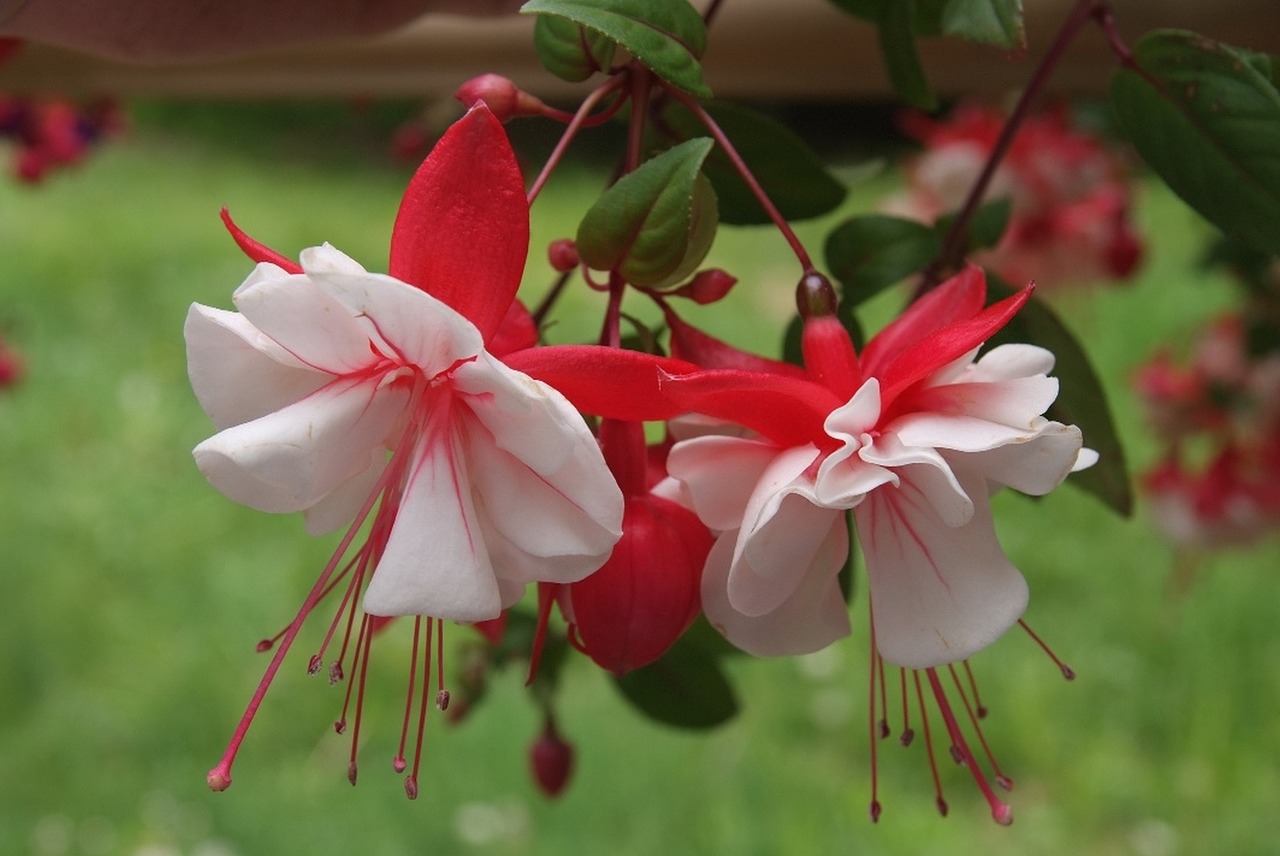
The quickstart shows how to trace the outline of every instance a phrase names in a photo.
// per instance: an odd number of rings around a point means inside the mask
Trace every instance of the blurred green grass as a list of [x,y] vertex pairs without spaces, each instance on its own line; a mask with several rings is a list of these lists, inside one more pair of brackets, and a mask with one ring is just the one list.
[[[384,649],[371,680],[359,787],[345,782],[347,742],[330,731],[342,693],[304,675],[305,654],[287,662],[243,750],[230,791],[211,795],[204,783],[266,662],[252,646],[290,618],[334,543],[305,537],[299,518],[270,517],[235,506],[204,484],[188,453],[211,429],[187,387],[181,325],[192,300],[223,307],[250,267],[223,232],[216,213],[226,203],[246,230],[287,254],[326,239],[373,269],[383,269],[391,222],[409,170],[384,157],[385,117],[324,108],[142,106],[131,135],[108,145],[86,166],[35,189],[0,182],[0,328],[24,352],[29,372],[21,386],[0,395],[0,646],[0,854],[174,854],[393,853],[876,854],[939,853],[1280,854],[1272,828],[1280,782],[1280,633],[1273,591],[1276,544],[1205,558],[1189,586],[1172,585],[1176,557],[1141,518],[1122,522],[1070,487],[1038,503],[1007,494],[997,501],[1003,543],[1032,583],[1030,622],[1080,673],[1069,685],[1026,637],[1014,633],[974,661],[988,707],[987,734],[1016,785],[1014,827],[996,827],[962,769],[942,770],[952,816],[938,819],[922,749],[881,744],[881,823],[868,822],[865,601],[854,602],[855,637],[808,659],[731,663],[745,710],[733,724],[703,736],[645,722],[584,662],[568,671],[560,705],[560,728],[577,746],[578,771],[559,802],[540,798],[526,775],[525,753],[540,724],[514,673],[500,673],[487,700],[462,727],[431,729],[420,800],[409,804],[390,768],[402,701],[402,659]],[[1154,454],[1126,385],[1133,367],[1158,344],[1182,341],[1200,318],[1231,304],[1231,285],[1195,271],[1193,260],[1209,233],[1181,204],[1155,185],[1145,190],[1139,214],[1155,247],[1140,279],[1129,287],[1063,301],[1067,319],[1085,340],[1111,393],[1132,462],[1141,467]],[[689,316],[739,345],[771,351],[790,307],[796,268],[776,234],[755,228],[722,235],[712,258],[745,279],[726,305]],[[572,171],[554,179],[535,207],[528,300],[551,281],[541,257],[547,241],[571,233],[596,178]],[[599,300],[575,295],[551,338],[567,342],[595,335]],[[844,211],[858,210],[883,189],[883,181],[861,188]],[[815,253],[828,219],[801,230]],[[319,636],[313,626],[299,644],[305,653]]]

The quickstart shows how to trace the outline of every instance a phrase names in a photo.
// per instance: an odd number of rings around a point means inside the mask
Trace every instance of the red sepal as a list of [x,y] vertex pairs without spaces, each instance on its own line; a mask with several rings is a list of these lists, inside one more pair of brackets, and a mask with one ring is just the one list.
[[410,180],[395,221],[390,248],[389,275],[420,288],[455,309],[477,326],[487,343],[499,329],[520,284],[528,248],[529,218],[521,171],[499,120],[481,103],[448,129]]
[[559,345],[528,349],[507,355],[503,360],[507,365],[555,388],[579,410],[602,417],[630,421],[659,421],[680,415],[689,410],[668,399],[660,387],[666,377],[697,372],[698,366],[673,358],[659,357],[635,351],[591,345]]
[[250,259],[259,263],[272,263],[282,268],[287,272],[293,274],[299,274],[303,272],[300,265],[257,241],[249,236],[235,224],[230,215],[228,210],[225,206],[220,209],[220,215],[225,225],[235,242]]

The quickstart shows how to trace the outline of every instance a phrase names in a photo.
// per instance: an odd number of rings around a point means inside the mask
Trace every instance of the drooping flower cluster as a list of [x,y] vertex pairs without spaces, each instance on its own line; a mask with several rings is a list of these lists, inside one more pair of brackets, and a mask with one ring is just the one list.
[[1280,527],[1280,351],[1264,343],[1257,348],[1250,345],[1246,319],[1236,314],[1216,319],[1197,336],[1186,364],[1179,364],[1168,350],[1162,351],[1136,373],[1135,384],[1147,407],[1149,421],[1165,449],[1159,462],[1144,478],[1153,520],[1172,543],[1185,547],[1215,547],[1250,543]]
[[[792,365],[734,349],[679,319],[668,298],[716,302],[734,283],[724,271],[703,271],[682,285],[643,289],[664,311],[672,358],[619,348],[616,324],[601,346],[538,346],[534,320],[515,299],[528,247],[528,206],[519,170],[497,117],[480,103],[446,133],[411,180],[395,223],[387,275],[374,274],[327,244],[303,251],[297,263],[256,242],[224,215],[232,236],[258,266],[234,293],[235,312],[193,305],[186,330],[192,386],[219,432],[195,448],[195,459],[211,484],[238,502],[269,512],[304,512],[311,532],[347,531],[289,628],[209,784],[228,787],[232,763],[267,687],[307,617],[330,591],[341,599],[331,626],[308,668],[317,671],[341,623],[347,627],[330,675],[356,688],[349,776],[355,781],[362,698],[371,648],[390,617],[412,617],[413,651],[396,771],[403,772],[416,701],[417,742],[405,790],[415,796],[429,698],[444,708],[443,621],[479,622],[499,634],[502,615],[537,581],[540,612],[531,657],[535,670],[554,604],[567,621],[569,641],[605,669],[620,675],[658,660],[702,613],[735,646],[763,657],[816,651],[851,632],[839,576],[849,562],[851,520],[868,570],[873,683],[891,663],[913,678],[931,766],[937,779],[928,710],[941,717],[954,758],[969,768],[999,822],[1012,816],[990,784],[1010,784],[992,757],[956,668],[1022,620],[1028,586],[996,540],[989,495],[1003,486],[1041,496],[1092,460],[1078,429],[1044,417],[1057,395],[1052,353],[1028,344],[980,350],[1029,300],[1030,288],[988,307],[985,276],[971,265],[918,300],[859,351],[835,314],[834,291],[810,268],[800,284],[803,365]],[[549,794],[564,786],[572,758],[546,706],[547,732],[531,754],[531,768]],[[642,424],[676,419],[668,442],[649,446]],[[555,268],[567,276],[581,260],[561,246]],[[974,736],[987,753],[990,778],[970,746]],[[608,286],[615,310],[625,283],[615,275]],[[601,417],[594,436],[579,412]]]
[[[1143,242],[1130,221],[1131,193],[1122,163],[1097,136],[1073,127],[1065,109],[1027,118],[989,184],[985,200],[1009,199],[1011,209],[1008,226],[997,246],[974,257],[1010,283],[1037,282],[1040,286],[1128,279],[1134,272],[1142,256]],[[881,207],[887,212],[929,223],[959,208],[989,158],[1006,120],[997,110],[971,103],[960,105],[947,120],[936,121],[914,113],[904,121],[906,132],[924,145],[926,151],[906,164],[907,189],[887,199]]]

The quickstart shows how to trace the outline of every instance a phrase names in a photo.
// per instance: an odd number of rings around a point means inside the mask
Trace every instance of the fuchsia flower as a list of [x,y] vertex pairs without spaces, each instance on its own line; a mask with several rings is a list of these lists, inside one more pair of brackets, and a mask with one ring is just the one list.
[[[230,765],[259,700],[303,620],[330,585],[356,532],[372,514],[368,539],[339,573],[350,576],[342,606],[352,608],[362,588],[365,616],[356,642],[361,688],[377,615],[425,617],[421,710],[425,713],[434,622],[445,619],[474,622],[493,618],[520,598],[530,581],[572,583],[600,567],[620,535],[624,502],[594,438],[573,406],[555,389],[505,365],[500,357],[534,342],[528,315],[514,302],[527,251],[528,213],[521,175],[500,123],[481,105],[447,131],[410,182],[392,232],[389,275],[373,274],[328,245],[303,251],[300,266],[255,242],[227,220],[235,238],[259,265],[233,295],[238,313],[193,305],[186,326],[191,382],[198,398],[220,432],[194,449],[197,463],[213,485],[238,502],[269,512],[303,512],[312,533],[348,526],[347,535],[290,627],[223,760],[208,776],[218,790],[230,784]],[[417,758],[405,788],[416,794]],[[405,768],[403,733],[396,768]]]
[[[1128,279],[1136,269],[1143,252],[1143,242],[1130,222],[1130,190],[1121,161],[1095,136],[1073,127],[1064,109],[1027,118],[1002,162],[997,168],[986,195],[988,199],[1009,198],[1012,210],[1007,230],[998,245],[975,259],[1010,282],[1035,281],[1043,286],[1060,283]],[[959,208],[993,149],[1006,119],[997,111],[967,103],[943,122],[913,115],[905,123],[907,132],[921,141],[927,150],[907,166],[908,190],[885,201],[887,212],[928,222]]]
[[1031,345],[1003,345],[977,358],[978,347],[1005,324],[1029,297],[1030,289],[985,309],[985,281],[979,268],[970,267],[918,301],[856,354],[849,336],[830,313],[809,316],[802,335],[807,377],[720,369],[669,378],[664,391],[687,409],[749,427],[758,437],[704,436],[678,442],[670,452],[668,468],[705,524],[722,533],[703,571],[702,598],[706,615],[734,644],[758,655],[812,652],[849,633],[849,624],[837,577],[850,548],[845,513],[851,509],[867,565],[874,643],[885,661],[927,673],[955,745],[965,754],[998,819],[1007,819],[1007,807],[991,793],[966,748],[933,670],[972,656],[1018,622],[1029,597],[1024,579],[999,548],[988,498],[1001,485],[1039,496],[1054,489],[1073,469],[1093,462],[1078,429],[1042,417],[1058,392],[1051,353]]

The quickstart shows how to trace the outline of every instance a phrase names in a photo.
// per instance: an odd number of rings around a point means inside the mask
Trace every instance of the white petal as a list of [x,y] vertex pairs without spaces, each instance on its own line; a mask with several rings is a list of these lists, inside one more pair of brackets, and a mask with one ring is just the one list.
[[727,586],[736,533],[729,532],[719,537],[708,558],[702,578],[702,599],[704,611],[712,625],[737,647],[756,656],[778,656],[808,653],[819,650],[850,633],[848,611],[839,588],[838,575],[848,556],[848,531],[843,515],[837,515],[791,595],[772,611],[759,616],[747,616],[735,610],[729,602]]
[[1087,460],[1089,456],[1083,454],[1081,434],[1077,427],[1042,420],[1033,436],[1019,442],[982,452],[963,454],[948,453],[947,457],[957,471],[961,470],[979,475],[994,483],[1007,486],[1031,495],[1044,495],[1058,486],[1083,458]]
[[996,539],[987,498],[981,484],[966,485],[976,507],[971,521],[963,527],[949,527],[934,514],[930,505],[906,473],[899,489],[880,489],[854,510],[859,539],[867,564],[877,647],[886,660],[907,668],[926,668],[964,659],[991,644],[1021,616],[1029,597],[1025,580],[1004,555]]
[[239,313],[193,304],[189,311],[184,330],[187,348],[189,378],[198,401],[219,430],[257,418],[302,398],[331,380],[331,376],[308,368],[255,327]]
[[236,291],[233,299],[240,312],[256,327],[303,363],[318,370],[338,375],[359,371],[372,363],[375,357],[369,346],[370,336],[368,328],[346,307],[333,298],[310,277],[298,274],[288,274],[270,265],[259,265],[258,270]]
[[885,433],[859,452],[860,457],[880,466],[893,468],[895,476],[893,485],[880,490],[892,490],[901,485],[899,479],[909,474],[915,486],[929,502],[941,519],[949,526],[962,526],[972,518],[974,508],[970,498],[945,457],[933,448],[906,446],[893,433]]
[[305,511],[306,531],[312,535],[322,535],[350,523],[369,499],[388,463],[387,451],[381,446],[372,449],[370,464],[365,470],[351,477]]
[[1031,377],[1037,375],[1047,375],[1054,368],[1055,358],[1052,352],[1037,346],[1019,343],[1000,345],[990,350],[979,359],[975,365],[982,380],[998,380]]
[[[667,463],[668,474],[684,484],[693,509],[707,528],[717,531],[741,528],[748,503],[762,476],[782,451],[778,447],[766,441],[712,435],[677,442],[669,452]],[[809,444],[804,467],[817,458],[817,449]]]
[[913,409],[946,418],[960,419],[967,418],[995,423],[1006,426],[1025,429],[1043,414],[1058,396],[1059,385],[1056,378],[1038,376],[986,382],[972,382],[967,374],[959,382],[933,387],[920,391],[913,399]]
[[452,375],[453,388],[465,398],[465,403],[501,446],[538,472],[545,474],[558,472],[580,454],[583,447],[597,447],[591,457],[603,466],[603,459],[596,441],[577,410],[554,388],[508,367],[483,350],[475,359],[457,368]]
[[433,411],[416,444],[405,488],[386,547],[365,593],[363,609],[373,615],[422,615],[459,621],[477,621],[496,617],[502,609],[502,597],[472,502],[469,477],[447,397]]
[[[368,338],[388,357],[393,356],[403,364],[416,366],[429,378],[446,371],[460,361],[472,359],[484,349],[481,334],[471,322],[452,308],[422,290],[385,275],[348,273],[321,268],[307,271],[311,277],[331,298],[360,320]],[[305,250],[302,257],[305,268],[310,257]]]
[[202,472],[214,486],[235,501],[268,512],[290,512],[311,507],[346,480],[367,470],[373,449],[384,446],[389,432],[401,417],[408,395],[397,386],[378,390],[372,381],[339,379],[303,399],[276,412],[224,430],[198,445],[193,453]]
[[813,562],[835,518],[840,518],[843,512],[817,506],[810,475],[805,474],[812,453],[808,446],[786,450],[765,470],[748,503],[736,545],[728,582],[729,600],[735,610],[752,617],[772,611],[793,594],[804,572]]
[[540,572],[526,581],[541,580],[566,583],[575,582],[603,564],[621,534],[622,496],[593,439],[582,446],[580,457],[571,458],[556,472],[541,476],[513,455],[497,446],[486,428],[469,414],[459,418],[473,491],[495,529],[518,551],[540,559]]

